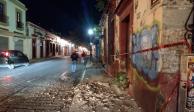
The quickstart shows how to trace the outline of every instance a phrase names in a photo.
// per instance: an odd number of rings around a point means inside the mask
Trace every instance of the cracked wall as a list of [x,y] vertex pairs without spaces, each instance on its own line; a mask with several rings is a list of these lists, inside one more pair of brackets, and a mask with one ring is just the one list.
[[[134,13],[133,36],[129,38],[132,43],[132,69],[133,73],[131,77],[132,77],[135,96],[140,105],[142,106],[145,112],[158,111],[162,108],[164,108],[162,105],[164,104],[166,99],[171,96],[172,92],[176,86],[177,81],[180,74],[180,64],[181,64],[179,55],[180,51],[183,53],[188,53],[189,49],[186,42],[184,38],[185,30],[184,25],[191,9],[191,4],[188,0],[140,0],[134,0]],[[171,100],[166,107],[166,112],[172,112],[176,111],[176,95],[177,94],[173,95]],[[151,99],[149,103],[145,105],[144,101]],[[154,1],[154,5],[150,2]]]

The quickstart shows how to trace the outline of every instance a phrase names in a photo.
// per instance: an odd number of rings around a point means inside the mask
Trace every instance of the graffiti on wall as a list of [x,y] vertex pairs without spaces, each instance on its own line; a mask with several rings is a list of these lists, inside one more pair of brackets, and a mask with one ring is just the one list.
[[132,62],[134,66],[137,70],[140,73],[145,77],[149,78],[151,80],[155,80],[157,78],[158,72],[158,64],[157,64],[159,57],[159,52],[156,50],[152,50],[144,52],[140,52],[147,49],[149,49],[154,48],[158,46],[159,27],[157,24],[155,24],[150,28],[149,29],[147,28],[143,29],[142,31],[137,33],[133,35],[132,42],[132,50],[134,54],[132,56]]

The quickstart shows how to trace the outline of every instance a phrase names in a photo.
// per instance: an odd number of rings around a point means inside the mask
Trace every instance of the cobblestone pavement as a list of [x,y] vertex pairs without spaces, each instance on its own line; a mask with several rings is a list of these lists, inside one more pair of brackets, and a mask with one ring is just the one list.
[[71,84],[58,81],[59,82],[57,82],[53,84],[47,86],[49,87],[40,87],[42,86],[31,87],[24,89],[20,92],[16,94],[0,104],[0,111],[3,112],[141,112],[138,107],[134,100],[130,97],[125,95],[119,95],[115,94],[108,83],[100,82],[99,81],[93,82],[85,81],[81,83],[76,86],[74,86]]
[[68,109],[71,104],[73,96],[74,96],[73,91],[73,87],[72,89],[71,85],[62,83],[60,81],[52,84],[48,84],[48,86],[35,86],[29,87],[24,89],[18,93],[12,96],[7,100],[6,101],[1,103],[0,106],[0,112],[42,112],[61,112],[62,110],[65,111],[64,109]]
[[[76,75],[71,74],[67,74],[54,80],[48,78],[41,82],[33,83],[27,87],[22,89],[18,92],[11,96],[6,100],[0,103],[0,112],[141,112],[141,109],[137,105],[135,101],[131,97],[124,94],[117,94],[114,90],[111,85],[110,80],[102,75],[98,75],[103,72],[98,72],[102,69],[94,67],[89,67],[86,72],[86,78],[82,81],[77,83],[76,85],[74,84],[75,80],[71,79]],[[77,72],[77,76],[82,76],[81,72]],[[94,76],[90,75],[93,74]]]

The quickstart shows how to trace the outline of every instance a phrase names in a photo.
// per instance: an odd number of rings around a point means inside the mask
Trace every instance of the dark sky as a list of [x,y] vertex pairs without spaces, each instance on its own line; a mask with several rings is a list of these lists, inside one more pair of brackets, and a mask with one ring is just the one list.
[[66,37],[67,35],[72,34],[68,32],[73,32],[77,33],[76,39],[87,41],[88,39],[87,34],[87,30],[88,28],[93,26],[99,22],[100,16],[99,12],[96,10],[95,6],[96,0],[20,0],[21,2],[25,4],[28,9],[27,14],[27,20],[28,20],[50,31],[54,31],[60,33]]

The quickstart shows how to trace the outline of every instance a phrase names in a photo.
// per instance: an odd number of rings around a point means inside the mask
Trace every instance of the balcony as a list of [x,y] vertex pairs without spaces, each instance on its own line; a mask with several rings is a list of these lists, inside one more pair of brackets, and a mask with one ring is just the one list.
[[5,15],[0,15],[0,25],[6,25],[7,27],[8,23],[8,17]]
[[19,30],[23,30],[24,28],[24,24],[21,22],[16,22],[16,28]]

